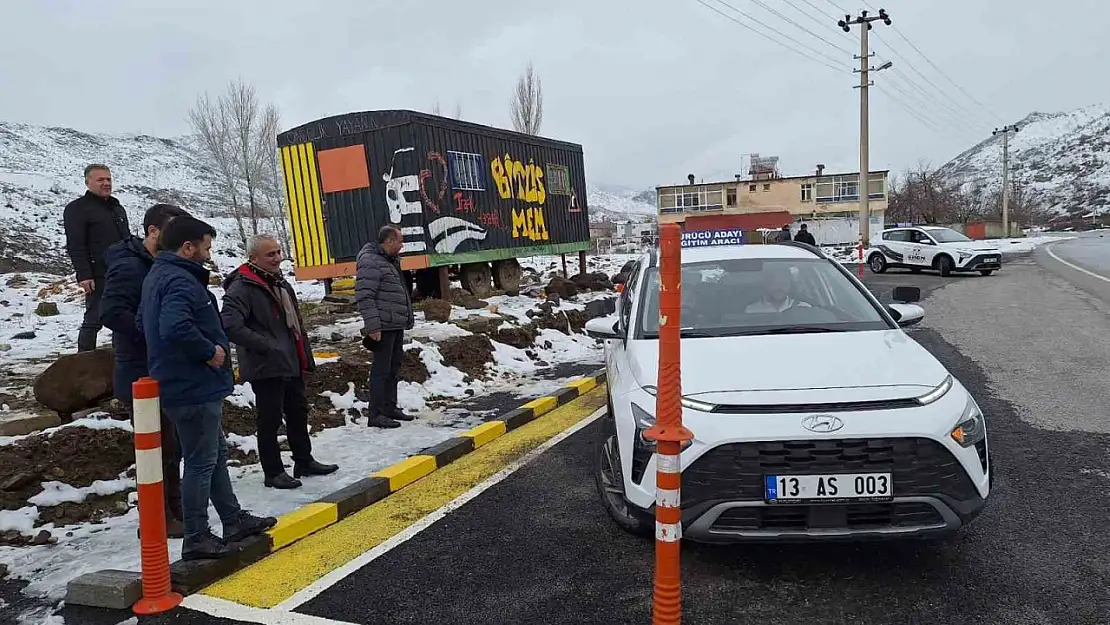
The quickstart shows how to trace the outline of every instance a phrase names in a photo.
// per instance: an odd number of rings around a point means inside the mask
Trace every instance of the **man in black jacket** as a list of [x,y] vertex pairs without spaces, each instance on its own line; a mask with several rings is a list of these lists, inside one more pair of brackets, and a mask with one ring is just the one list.
[[404,413],[397,405],[398,376],[403,355],[404,331],[414,328],[414,317],[410,295],[398,261],[398,256],[403,246],[401,229],[390,224],[380,229],[377,241],[368,242],[357,255],[355,294],[357,307],[363,319],[364,345],[373,351],[370,386],[369,426],[392,428],[400,426],[399,420],[410,421],[414,418]]
[[[313,457],[308,428],[308,404],[305,392],[304,374],[315,369],[315,363],[294,290],[281,274],[282,252],[280,244],[272,235],[258,235],[248,242],[248,261],[227,276],[223,284],[225,291],[221,316],[229,340],[235,344],[241,380],[251,384],[256,404],[258,450],[266,487],[289,489],[301,487],[301,475],[325,475],[337,471],[338,465],[318,463]],[[293,478],[285,471],[277,438],[283,416],[294,465]]]
[[76,278],[86,295],[85,302],[86,310],[78,335],[78,351],[88,351],[96,348],[97,335],[101,329],[99,309],[107,266],[105,253],[110,246],[130,236],[126,213],[117,199],[112,196],[112,180],[109,168],[101,164],[91,164],[84,169],[85,181],[88,191],[81,197],[69,203],[64,209],[63,220],[66,239],[66,248],[76,273]]
[[816,242],[814,236],[808,231],[807,224],[804,223],[800,225],[800,231],[794,236],[794,241],[816,246]]
[[[158,252],[161,232],[173,218],[187,214],[182,208],[167,204],[155,204],[145,213],[143,222],[145,237],[131,236],[109,247],[105,255],[108,265],[100,302],[100,322],[111,330],[115,357],[113,383],[115,395],[131,413],[132,405],[131,389],[134,382],[148,374],[146,340],[135,324],[135,317],[141,302],[143,281],[154,262],[154,257]],[[182,538],[184,534],[180,484],[180,451],[174,426],[163,414],[161,420],[162,442],[162,459],[167,529],[169,538]]]

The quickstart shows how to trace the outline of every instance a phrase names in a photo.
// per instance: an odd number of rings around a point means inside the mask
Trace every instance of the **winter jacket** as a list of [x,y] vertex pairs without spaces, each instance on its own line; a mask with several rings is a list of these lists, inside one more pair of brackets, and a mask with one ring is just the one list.
[[130,236],[128,220],[125,210],[115,197],[110,197],[106,200],[88,191],[81,197],[69,203],[64,209],[63,220],[66,239],[66,249],[75,270],[78,281],[105,277],[107,266],[105,254],[110,246]]
[[816,246],[816,242],[814,236],[807,230],[801,230],[794,236],[794,241]]
[[[302,336],[297,338],[289,327],[282,305],[272,288],[284,288],[297,306],[297,299],[292,287],[284,280],[277,281],[274,287],[248,264],[244,264],[227,276],[223,283],[225,292],[221,317],[229,340],[235,344],[240,379],[247,382],[261,379],[302,377],[303,372],[315,370],[309,339],[302,329]],[[303,330],[304,326],[298,306],[297,323]]]
[[[159,381],[161,406],[166,407],[197,405],[221,400],[231,394],[234,387],[229,343],[221,321],[217,300],[208,290],[209,271],[200,264],[165,251],[157,256],[143,284],[141,305],[137,323],[146,338],[150,376]],[[217,345],[222,346],[227,356],[222,367],[212,367],[207,363],[215,354]]]
[[791,233],[787,230],[780,230],[776,236],[773,242],[782,242],[791,241]]
[[112,330],[112,337],[115,356],[115,365],[113,377],[115,396],[124,402],[131,402],[131,384],[141,377],[148,375],[146,341],[136,325],[136,316],[141,302],[143,281],[155,260],[144,246],[141,238],[132,236],[111,246],[105,254],[108,268],[101,298],[100,319],[102,324]]
[[356,304],[364,322],[363,332],[368,333],[378,331],[405,330],[414,328],[414,318],[410,295],[397,258],[386,255],[379,243],[372,241],[362,248],[357,257],[355,292]]

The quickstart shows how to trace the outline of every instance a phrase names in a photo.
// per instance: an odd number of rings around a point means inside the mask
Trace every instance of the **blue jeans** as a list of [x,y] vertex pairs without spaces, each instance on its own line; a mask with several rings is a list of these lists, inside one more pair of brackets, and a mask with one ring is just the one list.
[[236,524],[241,509],[233,490],[227,468],[227,443],[222,427],[223,400],[198,405],[163,408],[164,413],[175,424],[184,465],[181,482],[182,505],[184,530],[186,540],[200,536],[209,530],[208,517],[208,501],[212,503],[226,527]]

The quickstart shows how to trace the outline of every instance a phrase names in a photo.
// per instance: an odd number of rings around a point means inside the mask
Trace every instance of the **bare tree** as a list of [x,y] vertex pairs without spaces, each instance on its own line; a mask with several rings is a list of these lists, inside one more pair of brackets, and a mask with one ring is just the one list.
[[511,103],[511,112],[513,128],[518,132],[537,136],[541,127],[543,114],[543,97],[541,81],[535,73],[533,64],[529,62],[523,75],[518,79]]
[[441,115],[441,107],[438,98],[431,109],[431,114],[438,116]]
[[286,204],[279,152],[276,139],[280,129],[280,116],[275,106],[269,104],[263,111],[259,139],[266,143],[261,149],[265,167],[262,173],[262,191],[267,203],[267,212],[273,229],[278,235],[286,256],[289,257],[291,251],[288,222],[286,218]]
[[200,154],[216,173],[221,192],[230,204],[230,211],[236,222],[240,238],[245,243],[247,236],[242,219],[243,215],[233,154],[232,143],[233,132],[229,117],[219,101],[214,102],[205,94],[198,97],[196,104],[188,113],[189,122],[196,136]]
[[462,118],[462,112],[461,105],[457,103],[456,102],[454,113],[454,118],[457,119],[461,120]]
[[245,186],[247,195],[247,215],[249,219],[252,235],[259,234],[259,222],[263,215],[263,210],[259,203],[259,188],[266,166],[266,160],[263,153],[268,146],[266,137],[261,136],[261,111],[254,87],[236,80],[228,86],[227,91],[221,100],[231,123],[233,134],[232,152],[238,176]]

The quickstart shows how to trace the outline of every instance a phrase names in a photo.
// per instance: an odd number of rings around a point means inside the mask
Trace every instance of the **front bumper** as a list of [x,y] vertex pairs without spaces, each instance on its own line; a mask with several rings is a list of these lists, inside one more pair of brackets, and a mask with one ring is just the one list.
[[993,253],[978,254],[970,258],[967,262],[962,264],[955,269],[958,271],[1000,270],[1002,266],[1002,256],[1001,252]]

